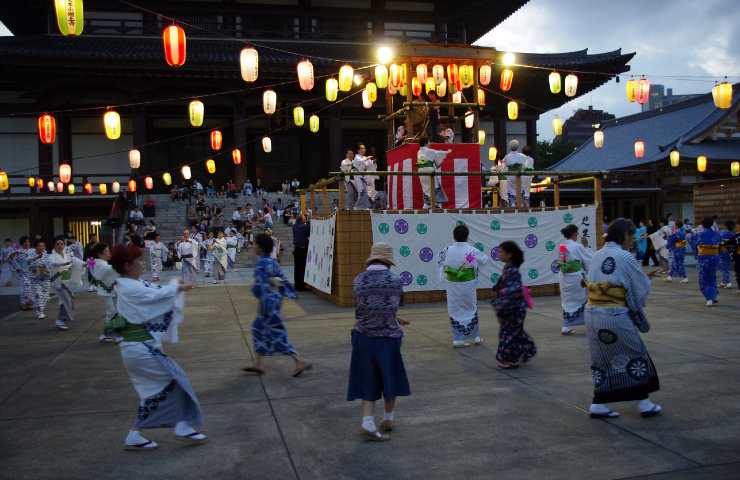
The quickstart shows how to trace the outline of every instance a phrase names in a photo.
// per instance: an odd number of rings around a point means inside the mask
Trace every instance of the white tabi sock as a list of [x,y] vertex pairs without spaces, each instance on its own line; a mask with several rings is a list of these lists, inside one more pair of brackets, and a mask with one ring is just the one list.
[[179,421],[175,426],[175,435],[180,436],[186,436],[193,433],[195,431],[189,423],[185,421]]
[[602,404],[591,404],[589,411],[594,414],[605,414],[611,411],[606,405]]
[[394,412],[392,411],[390,412],[384,412],[383,419],[385,421],[391,421],[391,423],[394,419]]
[[128,445],[137,445],[145,443],[150,441],[142,435],[139,430],[130,430],[126,438],[125,443]]
[[638,406],[640,411],[643,412],[649,411],[654,408],[655,404],[649,399],[643,399],[645,400],[640,400]]
[[367,417],[363,417],[362,424],[362,428],[367,431],[372,432],[378,431],[377,430],[374,418],[373,416],[365,416]]

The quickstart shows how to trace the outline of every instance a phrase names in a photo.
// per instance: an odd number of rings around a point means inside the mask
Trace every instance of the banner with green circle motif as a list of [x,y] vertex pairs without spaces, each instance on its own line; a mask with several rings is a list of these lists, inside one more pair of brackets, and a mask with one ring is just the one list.
[[520,269],[525,285],[541,285],[558,283],[557,259],[558,255],[557,247],[563,240],[561,229],[570,223],[579,227],[579,239],[585,240],[592,249],[595,245],[596,206],[590,205],[564,210],[493,214],[453,213],[372,213],[373,242],[387,242],[393,247],[396,266],[393,270],[399,274],[406,291],[420,291],[445,290],[445,283],[441,278],[439,270],[440,256],[446,247],[454,242],[452,231],[458,225],[466,225],[470,231],[469,243],[479,250],[488,254],[492,260],[480,270],[478,288],[490,288],[499,278],[503,265],[498,256],[498,245],[507,240],[515,241],[524,252],[525,261]]
[[326,219],[312,219],[310,223],[310,235],[304,279],[307,284],[327,294],[331,294],[331,287],[333,268],[334,245],[335,235],[336,215],[333,215]]

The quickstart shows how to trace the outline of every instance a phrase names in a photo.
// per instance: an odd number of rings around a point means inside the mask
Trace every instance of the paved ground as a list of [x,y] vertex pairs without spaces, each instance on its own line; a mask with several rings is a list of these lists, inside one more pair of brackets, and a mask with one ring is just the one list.
[[356,437],[359,406],[345,401],[352,311],[332,306],[308,294],[286,306],[289,333],[297,348],[317,366],[300,379],[290,378],[291,363],[283,358],[271,360],[269,374],[262,379],[244,375],[239,368],[250,360],[249,326],[256,306],[244,284],[199,288],[189,293],[186,323],[181,330],[182,342],[167,350],[187,370],[202,402],[210,443],[200,447],[182,447],[166,429],[150,433],[162,448],[150,453],[122,451],[122,440],[134,416],[137,401],[115,346],[96,343],[102,306],[96,297],[83,292],[78,297],[79,319],[67,333],[52,330],[53,316],[40,322],[24,311],[0,320],[0,479],[61,479],[156,478],[343,479],[466,478],[529,479],[707,479],[740,478],[740,296],[723,290],[720,307],[706,309],[694,284],[671,287],[658,282],[647,309],[654,328],[645,338],[661,377],[662,390],[652,397],[666,408],[663,416],[645,421],[637,416],[635,404],[618,405],[624,416],[608,421],[589,419],[585,413],[591,394],[587,341],[582,333],[570,338],[559,337],[559,299],[539,297],[526,325],[541,350],[531,364],[513,372],[498,371],[494,361],[496,326],[489,305],[481,304],[485,346],[452,351],[443,304],[407,306],[402,315],[412,322],[403,347],[414,395],[399,402],[397,413],[398,430],[388,444],[365,444]]

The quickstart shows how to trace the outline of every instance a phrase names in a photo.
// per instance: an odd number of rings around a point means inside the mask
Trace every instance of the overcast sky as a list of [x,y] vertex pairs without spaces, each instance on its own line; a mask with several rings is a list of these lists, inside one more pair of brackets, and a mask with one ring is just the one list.
[[[631,73],[661,75],[734,75],[730,82],[740,82],[740,2],[735,0],[530,0],[527,4],[482,38],[477,44],[494,47],[500,50],[544,53],[572,51],[587,48],[593,54],[622,48],[623,52],[637,52],[631,63]],[[556,112],[565,120],[578,108],[587,108],[589,104],[619,116],[640,112],[638,105],[626,101],[623,81],[617,84],[612,80],[589,94],[578,98],[542,116],[538,126],[540,139],[552,139],[551,121]],[[651,83],[661,83],[673,88],[674,94],[705,93],[712,89],[713,82],[685,81],[651,78]]]

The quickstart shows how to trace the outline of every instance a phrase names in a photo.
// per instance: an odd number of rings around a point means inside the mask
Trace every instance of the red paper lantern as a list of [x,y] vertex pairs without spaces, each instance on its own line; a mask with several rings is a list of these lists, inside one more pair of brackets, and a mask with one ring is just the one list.
[[239,148],[234,148],[232,151],[232,159],[234,164],[239,166],[242,162],[242,157],[241,152]]
[[147,176],[146,178],[145,176],[145,186],[147,190],[149,190],[153,189],[153,180],[151,176]]
[[186,62],[186,38],[184,30],[180,27],[176,25],[170,25],[163,30],[163,40],[165,56],[168,65],[175,67],[180,67]]
[[84,192],[87,194],[92,194],[93,192],[93,187],[91,183],[90,182],[86,182],[84,185]]
[[419,77],[413,77],[412,80],[412,92],[414,96],[420,96],[422,91],[422,86],[418,78]]
[[222,134],[220,130],[212,130],[210,136],[211,140],[211,144],[212,150],[217,151],[221,149],[222,147]]
[[641,78],[637,83],[635,94],[635,99],[639,104],[643,104],[647,103],[649,99],[650,89],[650,84],[649,80],[645,78]]
[[72,170],[70,165],[66,163],[64,163],[59,166],[59,173],[60,181],[63,183],[69,183],[71,180],[71,174]]
[[38,178],[36,181],[36,187],[38,190],[42,190],[44,187],[44,181],[42,178]]
[[501,90],[505,92],[510,90],[512,85],[514,73],[512,69],[503,69],[501,72],[500,82],[500,86]]
[[38,128],[40,140],[43,144],[52,144],[55,142],[56,130],[56,124],[55,119],[52,115],[48,114],[44,114],[38,117]]
[[636,158],[642,158],[644,157],[645,149],[645,145],[643,141],[639,140],[634,143],[634,153]]
[[131,192],[136,192],[137,186],[136,180],[134,179],[130,179],[128,183],[128,191]]
[[449,64],[447,67],[447,75],[448,83],[457,85],[459,91],[460,82],[458,68],[457,64]]

